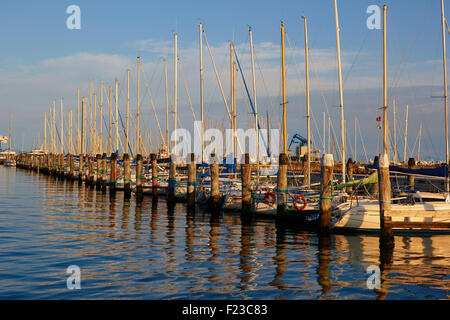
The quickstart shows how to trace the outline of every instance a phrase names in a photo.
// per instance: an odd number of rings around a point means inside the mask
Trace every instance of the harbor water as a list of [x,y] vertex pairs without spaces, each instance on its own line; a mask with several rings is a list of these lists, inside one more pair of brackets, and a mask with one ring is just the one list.
[[[275,221],[255,219],[250,222],[242,222],[238,213],[225,213],[215,216],[200,208],[188,214],[184,203],[169,209],[163,197],[157,202],[146,196],[140,202],[133,196],[127,200],[120,191],[111,199],[109,192],[104,192],[34,172],[0,166],[0,299],[255,299],[448,299],[450,295],[450,235],[395,236],[395,249],[387,258],[380,252],[378,235],[334,235],[320,237],[314,232],[301,230],[292,226],[280,226]],[[80,289],[68,290],[67,280],[71,275],[66,268],[74,265],[79,267],[81,276]],[[380,267],[380,289],[370,287],[370,266]]]

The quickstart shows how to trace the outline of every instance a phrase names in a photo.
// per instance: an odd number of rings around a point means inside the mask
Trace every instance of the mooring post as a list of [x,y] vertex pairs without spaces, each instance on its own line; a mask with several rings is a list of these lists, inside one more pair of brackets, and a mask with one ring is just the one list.
[[391,206],[391,186],[389,170],[389,159],[386,153],[380,156],[378,167],[379,200],[380,212],[380,245],[387,247],[394,247],[394,240],[392,227],[390,223],[390,217],[388,216]]
[[168,202],[171,203],[175,202],[175,198],[176,178],[176,166],[172,159],[171,160],[169,166],[169,173],[168,192]]
[[84,158],[83,154],[79,154],[79,163],[78,174],[79,184],[80,186],[83,180],[84,163]]
[[117,155],[116,153],[112,153],[111,155],[110,168],[110,177],[109,186],[110,194],[115,194],[116,190],[117,169]]
[[[414,175],[410,174],[409,174],[407,178],[408,183],[408,187],[407,189],[411,191],[415,190],[415,179]],[[414,158],[409,158],[408,165],[408,169],[415,169],[415,167],[416,163]]]
[[102,171],[102,177],[101,182],[102,184],[101,189],[102,191],[106,191],[107,181],[107,157],[106,153],[103,153],[102,156],[102,168],[101,173]]
[[303,158],[302,162],[303,174],[304,175],[303,180],[303,185],[308,185],[309,177],[308,166],[306,165],[304,165],[308,163],[308,154],[306,153]]
[[245,155],[244,164],[241,164],[241,179],[242,197],[241,201],[242,211],[242,217],[249,217],[251,214],[251,172],[249,155],[247,152]]
[[131,194],[131,181],[130,162],[130,158],[127,152],[123,156],[124,184],[124,192],[126,196],[130,196]]
[[287,197],[288,193],[287,188],[287,154],[281,153],[279,157],[279,167],[277,179],[277,214],[282,215],[286,214],[287,204]]
[[214,212],[218,212],[220,209],[220,201],[219,180],[219,170],[218,165],[215,154],[213,154],[215,153],[211,154],[212,164],[210,165],[211,185],[211,196],[210,194],[211,202],[211,207]]
[[96,156],[96,165],[95,176],[94,181],[96,185],[96,190],[101,190],[101,171],[102,165],[101,156],[102,155],[98,154]]
[[[346,181],[349,182],[353,182],[354,180],[353,173],[354,175],[354,164],[352,158],[349,158],[347,162],[347,167],[346,165],[347,173],[347,177]],[[353,188],[352,187],[348,187],[347,190],[347,192],[350,196],[353,192]]]
[[152,177],[152,192],[153,200],[156,200],[158,196],[158,180],[157,163],[156,154],[152,153],[151,156]]
[[138,154],[136,157],[136,195],[139,197],[143,196],[142,195],[142,182],[144,177],[143,176],[143,158],[141,154]]
[[193,153],[192,152],[190,158],[192,159],[188,165],[188,173],[187,192],[187,207],[191,209],[195,207],[196,189],[196,171],[195,154]]
[[319,228],[321,232],[328,232],[330,227],[331,219],[332,188],[333,178],[334,162],[332,154],[324,154],[322,158],[321,165],[321,193],[319,205]]
[[[377,195],[379,190],[378,182],[374,183],[371,187],[370,192],[372,195]],[[379,162],[379,158],[380,157],[376,156],[374,158],[374,165],[377,166],[378,166]]]

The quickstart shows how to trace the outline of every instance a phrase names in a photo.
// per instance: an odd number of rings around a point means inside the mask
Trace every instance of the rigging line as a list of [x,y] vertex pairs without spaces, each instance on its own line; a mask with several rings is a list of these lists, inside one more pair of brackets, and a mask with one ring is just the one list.
[[[245,80],[239,60],[237,54],[236,50],[234,48],[234,52],[236,59],[241,75],[242,79],[251,107],[253,111],[254,116],[256,117],[256,112],[247,86]],[[271,157],[269,148],[266,141],[261,133],[260,121],[257,117],[257,128],[255,128],[257,131],[257,137],[258,141],[261,137],[263,141],[266,148],[267,154],[270,158]]]
[[181,66],[181,60],[179,63],[179,66],[181,77],[183,81],[184,86],[188,100],[191,111],[193,116],[194,122],[194,124],[197,129],[199,136],[201,136],[201,134],[200,129],[196,120],[196,118],[192,103],[189,93],[187,83],[184,76],[183,70]]
[[[328,108],[320,80],[311,55],[309,55],[312,68],[316,77],[317,83],[318,81],[319,88],[324,105],[326,109],[327,114],[330,120],[331,118],[331,116]],[[336,135],[334,127],[332,121],[331,123],[332,135],[332,139],[334,140],[336,139]],[[341,153],[339,145],[337,145],[338,147],[338,154],[341,155]]]
[[207,40],[205,29],[203,29],[203,33],[206,45],[207,45],[208,50],[209,54],[215,73],[220,89],[224,103],[226,107],[227,113],[230,121],[232,121],[232,118],[229,109],[228,104],[225,97],[221,83],[214,61],[212,54],[211,49]]
[[[396,88],[403,69],[405,69],[411,56],[411,53],[415,50],[412,50],[416,43],[424,28],[419,28],[419,22],[425,23],[426,19],[421,19],[420,17],[422,13],[424,17],[426,12],[424,8],[426,1],[424,0],[422,4],[421,10],[419,12],[419,16],[414,27],[411,30],[411,38],[408,43],[406,52],[404,51],[400,56],[400,60],[401,62],[396,71],[394,75],[393,84],[392,88]],[[394,25],[391,25],[394,31],[394,36],[396,36],[396,32],[397,31]],[[396,41],[397,45],[399,45],[399,41],[397,37],[395,37]],[[417,27],[420,32],[413,32]],[[413,37],[414,33],[416,35],[415,40]],[[432,3],[428,8],[430,11]],[[405,60],[405,53],[408,53]],[[401,48],[399,47],[399,51],[402,52]]]
[[366,29],[365,35],[363,39],[362,43],[352,63],[352,64],[348,70],[347,73],[344,78],[343,84],[345,85],[346,82],[352,70],[356,63],[357,59],[361,53],[362,49],[363,48],[367,38],[368,38],[369,33],[369,29]]
[[[291,48],[291,53],[297,73],[300,84],[303,89],[303,92],[306,96],[305,88],[305,84],[302,79],[300,69],[297,62],[295,58],[295,48],[292,48],[290,41],[286,32],[286,37],[290,50]],[[313,119],[313,120],[317,135],[318,135],[319,139],[323,141],[320,132],[319,132],[317,123],[314,116],[314,111],[310,109],[310,113]],[[308,56],[311,57],[310,51],[308,49]],[[317,150],[317,146],[314,141],[313,143],[314,145]]]
[[361,142],[363,147],[364,153],[366,160],[367,163],[369,163],[369,161],[366,150],[363,137],[362,136],[361,130],[359,124],[359,119],[357,119],[358,129],[360,137]]
[[159,131],[164,144],[165,144],[165,141],[160,124],[155,108],[151,93],[150,91],[149,84],[145,75],[145,73],[143,69],[142,71],[143,77],[146,85],[148,94],[150,99],[151,105],[152,108],[155,116]]

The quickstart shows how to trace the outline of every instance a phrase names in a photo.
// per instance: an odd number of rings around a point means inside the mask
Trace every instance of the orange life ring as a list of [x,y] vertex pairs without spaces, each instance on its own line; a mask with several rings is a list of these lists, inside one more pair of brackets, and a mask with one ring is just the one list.
[[[307,204],[307,201],[305,197],[301,194],[297,194],[294,196],[294,200],[293,205],[298,211],[304,210]],[[297,201],[300,200],[298,199],[302,200],[303,204],[301,207]]]
[[276,200],[276,197],[274,193],[272,192],[267,192],[265,195],[265,200],[266,204],[274,204]]

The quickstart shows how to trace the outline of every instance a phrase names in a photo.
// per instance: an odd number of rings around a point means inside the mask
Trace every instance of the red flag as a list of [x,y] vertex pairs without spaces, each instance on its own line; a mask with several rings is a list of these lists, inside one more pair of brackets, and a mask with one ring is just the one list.
[[381,121],[381,116],[380,116],[376,118],[376,121],[379,122]]

